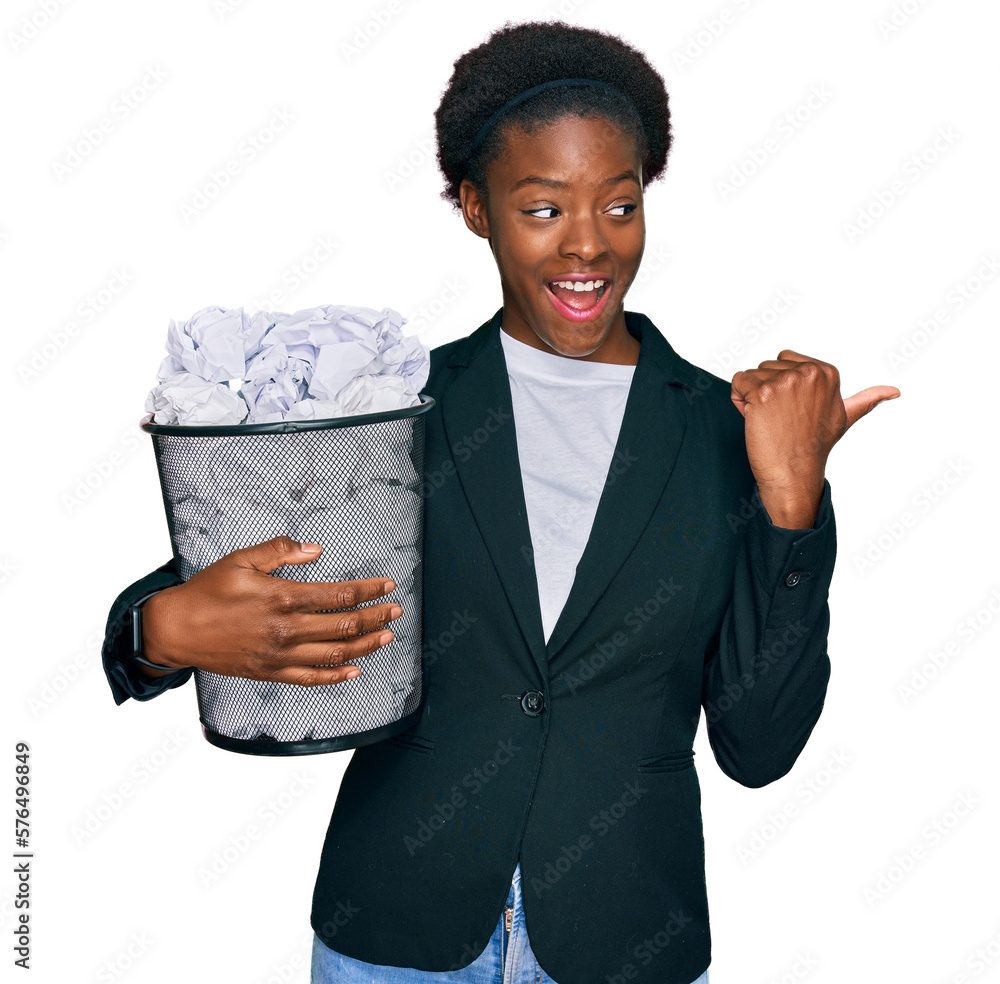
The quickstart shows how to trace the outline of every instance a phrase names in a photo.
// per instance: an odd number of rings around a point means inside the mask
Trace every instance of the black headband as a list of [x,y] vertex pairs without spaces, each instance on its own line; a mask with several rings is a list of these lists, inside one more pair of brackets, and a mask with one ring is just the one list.
[[532,87],[516,95],[510,99],[491,115],[478,131],[472,142],[468,156],[469,160],[478,152],[490,131],[494,128],[498,121],[512,108],[524,102],[542,91],[559,86],[573,86],[584,85],[597,86],[614,92],[625,99],[630,106],[634,106],[628,96],[621,90],[615,86],[599,80],[593,79],[574,78],[553,80]]

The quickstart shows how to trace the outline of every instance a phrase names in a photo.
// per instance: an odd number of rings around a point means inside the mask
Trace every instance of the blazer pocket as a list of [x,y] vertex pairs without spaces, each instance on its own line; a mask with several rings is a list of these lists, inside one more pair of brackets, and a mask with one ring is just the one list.
[[387,739],[388,743],[417,752],[425,754],[433,754],[435,745],[433,741],[418,735],[412,732],[402,732]]
[[638,763],[638,772],[646,774],[672,772],[677,772],[694,766],[694,750],[685,750],[666,753],[659,755],[642,759]]

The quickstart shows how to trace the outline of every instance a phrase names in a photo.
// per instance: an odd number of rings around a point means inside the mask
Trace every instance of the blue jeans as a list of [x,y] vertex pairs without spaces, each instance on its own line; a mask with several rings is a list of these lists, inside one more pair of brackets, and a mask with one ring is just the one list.
[[[314,935],[312,955],[311,984],[557,984],[539,967],[529,944],[523,912],[519,863],[514,874],[506,905],[511,911],[511,926],[508,934],[503,913],[483,953],[467,967],[453,971],[434,972],[366,963],[339,954],[327,947],[319,937]],[[692,984],[709,984],[707,971]]]

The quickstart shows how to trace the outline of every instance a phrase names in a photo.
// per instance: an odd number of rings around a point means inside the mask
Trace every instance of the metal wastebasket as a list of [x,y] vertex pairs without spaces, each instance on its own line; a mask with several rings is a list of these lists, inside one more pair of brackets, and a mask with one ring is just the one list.
[[194,673],[201,726],[208,742],[228,750],[261,755],[299,755],[341,750],[380,741],[408,728],[419,717],[421,701],[421,560],[423,514],[422,483],[425,415],[435,403],[425,396],[420,406],[333,419],[222,426],[140,425],[152,437],[175,562],[183,580],[232,551],[284,534],[302,542],[318,542],[324,547],[317,561],[278,568],[273,575],[308,581],[341,581],[383,576],[394,579],[395,590],[374,603],[397,602],[404,613],[392,622],[393,641],[356,661],[362,675],[340,683],[309,687],[223,675],[195,668]]

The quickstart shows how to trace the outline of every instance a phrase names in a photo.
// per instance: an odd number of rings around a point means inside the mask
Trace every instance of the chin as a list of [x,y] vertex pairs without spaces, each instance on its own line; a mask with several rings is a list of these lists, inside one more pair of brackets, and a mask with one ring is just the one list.
[[572,328],[564,332],[548,337],[539,334],[539,338],[560,355],[576,358],[589,356],[601,347],[608,335],[608,331],[586,331]]

